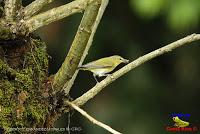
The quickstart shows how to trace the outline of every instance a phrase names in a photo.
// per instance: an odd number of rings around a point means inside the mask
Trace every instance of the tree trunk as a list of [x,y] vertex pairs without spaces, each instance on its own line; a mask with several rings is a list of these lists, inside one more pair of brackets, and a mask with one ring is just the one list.
[[[31,34],[24,34],[23,36],[24,31],[15,31],[19,26],[20,28],[20,23],[17,19],[13,21],[9,21],[4,18],[3,13],[1,13],[0,24],[0,131],[2,130],[6,132],[12,131],[17,128],[34,128],[49,127],[53,125],[59,114],[59,112],[54,109],[59,109],[60,102],[54,97],[60,95],[52,95],[52,89],[51,82],[52,78],[48,76],[48,55],[46,51],[46,45],[38,36]],[[21,132],[25,131],[22,129],[17,129]]]

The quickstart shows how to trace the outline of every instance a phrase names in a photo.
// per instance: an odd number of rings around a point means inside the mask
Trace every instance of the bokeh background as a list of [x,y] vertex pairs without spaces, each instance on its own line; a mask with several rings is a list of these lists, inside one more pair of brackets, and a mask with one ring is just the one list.
[[[172,133],[165,130],[166,126],[173,126],[173,122],[171,116],[172,113],[177,113],[190,114],[189,122],[194,126],[198,126],[199,130],[197,133],[200,133],[200,103],[199,99],[200,91],[200,42],[196,42],[186,46],[182,47],[175,50],[150,61],[140,66],[117,80],[106,88],[94,98],[84,105],[83,109],[100,121],[123,133],[130,134],[165,134]],[[111,0],[96,33],[93,44],[86,58],[84,63],[103,57],[117,54],[132,61],[138,57],[158,48],[191,34],[200,32],[200,0]],[[77,14],[70,17],[51,24],[36,31],[47,44],[48,54],[51,55],[49,73],[54,74],[58,70],[64,60],[74,36],[81,19],[82,14]],[[86,119],[76,112],[70,112],[70,127],[78,127],[79,131],[71,131],[71,133],[92,134],[106,134],[108,132],[94,125]],[[95,81],[91,73],[86,71],[80,71],[73,87],[70,93],[72,98],[76,98],[88,90],[95,85]],[[58,120],[56,127],[65,127],[69,124],[68,113]],[[54,7],[62,5],[71,2],[68,0],[57,0],[46,7],[44,11]],[[24,6],[32,1],[27,0],[24,2]]]

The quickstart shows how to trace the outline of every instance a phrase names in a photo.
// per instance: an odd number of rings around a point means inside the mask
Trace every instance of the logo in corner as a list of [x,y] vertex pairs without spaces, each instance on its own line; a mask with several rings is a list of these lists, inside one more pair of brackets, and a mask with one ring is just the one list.
[[189,122],[184,121],[178,118],[180,117],[177,116],[172,118],[175,123],[174,126],[177,127],[185,127],[189,126]]
[[166,131],[176,132],[178,131],[197,132],[198,130],[197,126],[190,125],[190,122],[188,121],[190,116],[190,114],[186,114],[178,113],[179,114],[173,113],[170,117],[173,122],[174,123],[170,126],[167,126],[166,129]]

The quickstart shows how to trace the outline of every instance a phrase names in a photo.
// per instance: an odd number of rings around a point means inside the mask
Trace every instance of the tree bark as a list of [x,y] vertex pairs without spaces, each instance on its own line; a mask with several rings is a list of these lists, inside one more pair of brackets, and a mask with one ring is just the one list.
[[[45,124],[51,125],[55,122],[48,123],[47,117],[51,114],[55,107],[52,105],[55,103],[53,97],[51,100],[51,87],[50,85],[51,81],[51,77],[48,76],[48,55],[46,51],[46,45],[38,36],[31,34],[20,34],[23,33],[27,33],[24,31],[18,31],[21,24],[19,20],[22,16],[16,16],[15,18],[7,19],[6,15],[1,15],[0,22],[0,128],[6,133],[13,130],[9,128],[25,128],[44,127]],[[50,110],[50,104],[53,107]],[[21,132],[24,130],[18,130]],[[3,9],[3,7],[0,8]]]

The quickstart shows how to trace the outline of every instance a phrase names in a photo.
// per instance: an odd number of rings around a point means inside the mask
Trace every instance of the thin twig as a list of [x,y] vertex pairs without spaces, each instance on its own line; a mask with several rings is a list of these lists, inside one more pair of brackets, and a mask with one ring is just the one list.
[[96,0],[96,1],[90,4],[86,9],[74,39],[69,51],[62,65],[58,71],[55,75],[54,79],[53,88],[58,91],[62,90],[64,86],[73,76],[77,68],[81,58],[82,57],[89,39],[92,33],[92,29],[94,25],[98,12],[101,2],[101,0]]
[[39,11],[46,5],[54,1],[55,0],[36,0],[34,1],[23,9],[22,12],[24,13],[25,17],[25,19],[30,17]]
[[70,134],[70,115],[71,117],[70,112],[68,112],[68,125],[67,126],[68,134]]
[[[88,53],[90,47],[91,47],[93,40],[93,38],[99,24],[105,10],[109,2],[109,0],[102,0],[101,3],[101,5],[99,9],[98,14],[93,27],[92,29],[92,33],[91,34],[89,40],[87,44],[84,52],[79,63],[79,65],[83,65],[82,64],[85,58]],[[65,93],[68,94],[73,85],[76,78],[79,70],[76,70],[76,71],[73,76],[71,80],[67,83],[66,84],[64,88]]]
[[18,11],[21,7],[21,0],[5,0],[5,8],[4,6],[5,12],[5,19],[9,21],[13,21],[15,18],[18,12]]
[[98,83],[91,89],[75,100],[72,102],[78,106],[80,106],[84,104],[89,100],[93,98],[95,96],[103,89],[114,81],[118,78],[122,76],[133,69],[150,60],[161,55],[171,51],[174,49],[182,46],[195,41],[200,40],[200,34],[193,34],[186,37],[174,42],[163,47],[153,51],[141,57],[140,57],[122,68],[117,71],[111,75],[107,77],[99,83]]
[[69,105],[84,116],[86,118],[93,123],[103,128],[113,134],[121,134],[121,133],[113,129],[109,126],[99,121],[98,121],[94,118],[88,114],[83,110],[71,102],[68,101],[67,104]]
[[[65,17],[69,16],[76,13],[81,12],[92,2],[95,0],[76,0],[69,3],[52,9],[37,15],[32,17],[29,19],[24,21],[24,25],[27,29],[28,27],[29,33],[30,33],[34,31],[43,26],[48,25],[48,24],[64,18]],[[22,28],[23,30],[23,27]]]

